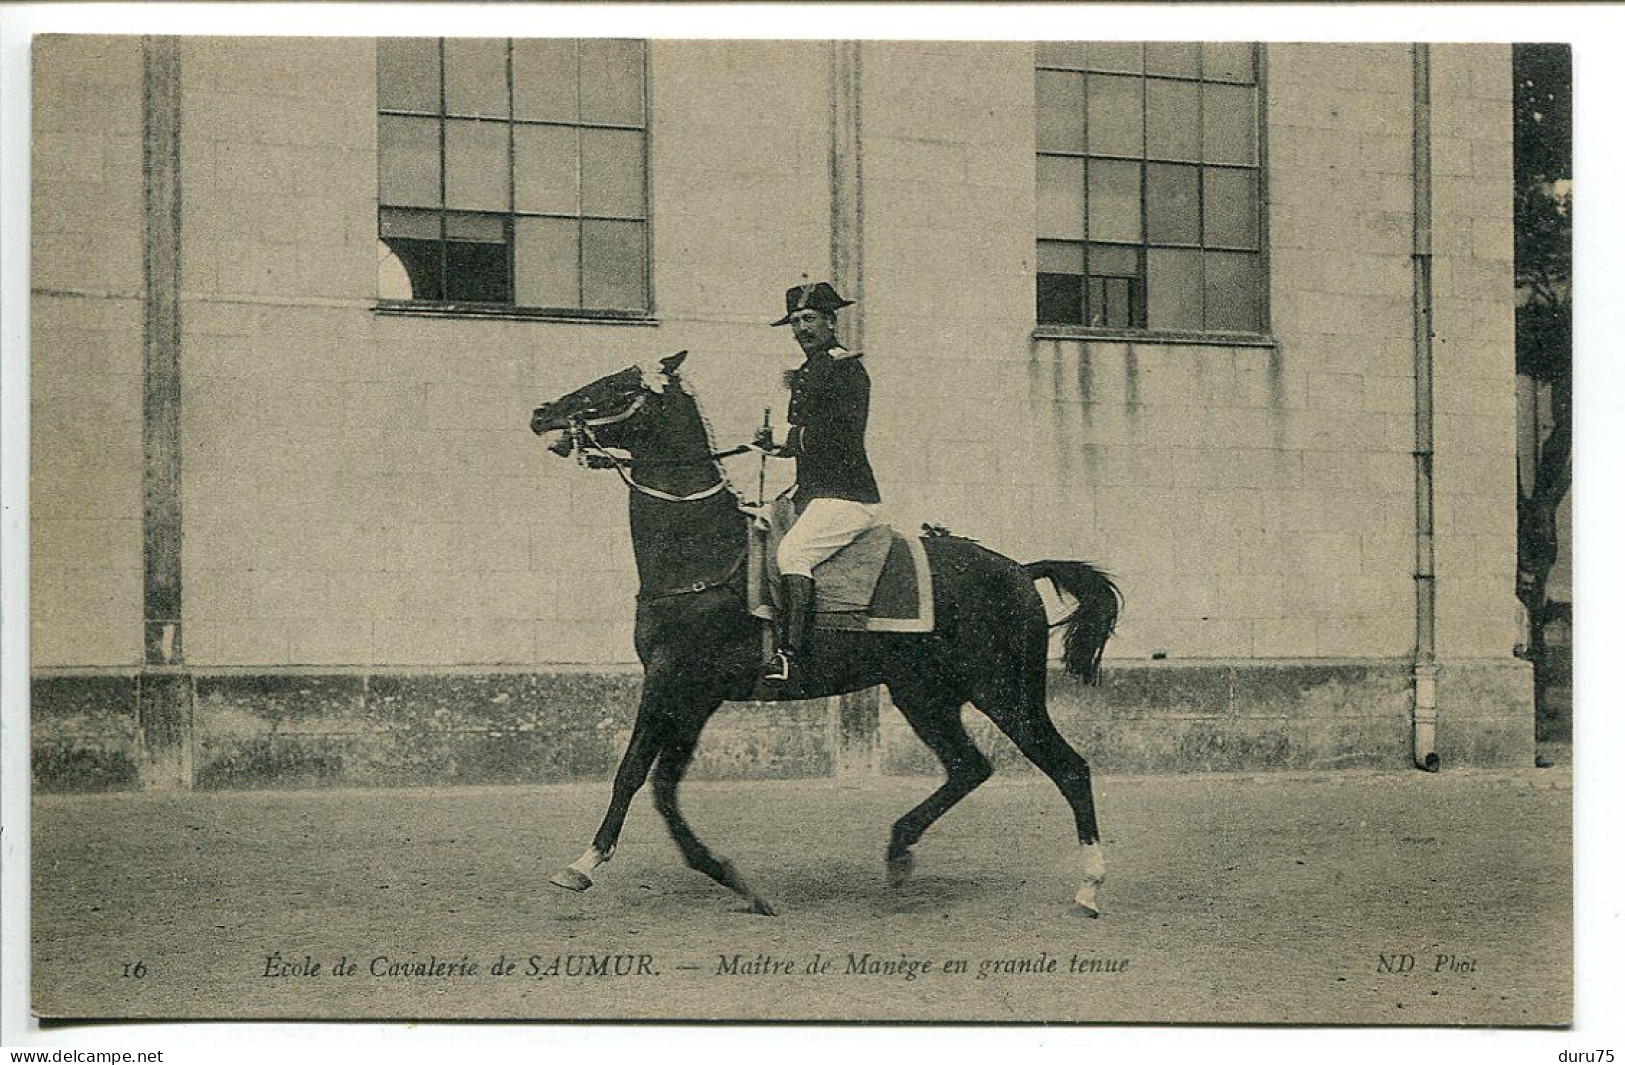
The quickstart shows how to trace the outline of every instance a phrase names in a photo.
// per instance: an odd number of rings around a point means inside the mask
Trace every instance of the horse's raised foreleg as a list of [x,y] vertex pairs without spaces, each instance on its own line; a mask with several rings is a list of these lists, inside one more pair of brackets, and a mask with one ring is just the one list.
[[616,773],[610,804],[590,847],[575,861],[564,867],[550,877],[550,883],[575,891],[583,891],[592,886],[593,869],[612,858],[632,800],[647,778],[668,723],[663,720],[653,685],[646,681],[629,743]]
[[1074,910],[1082,916],[1099,917],[1100,911],[1099,893],[1105,874],[1089,766],[1083,757],[1062,737],[1050,719],[1046,706],[1042,659],[1040,658],[1035,677],[1030,673],[1021,694],[1007,693],[990,686],[989,691],[973,696],[973,700],[1013,742],[1021,752],[1054,782],[1072,809],[1082,853],[1080,884],[1075,894]]
[[716,706],[711,706],[690,726],[676,729],[669,735],[654,769],[653,799],[686,863],[748,901],[750,912],[770,916],[775,915],[775,909],[742,876],[732,862],[710,850],[694,833],[681,812],[678,801],[678,787],[694,755],[704,723]]
[[900,692],[893,686],[893,701],[913,729],[936,755],[946,771],[947,779],[938,789],[894,823],[886,856],[889,882],[895,887],[906,879],[912,868],[911,848],[931,825],[994,773],[992,764],[974,744],[964,729],[960,714],[961,702],[955,695]]

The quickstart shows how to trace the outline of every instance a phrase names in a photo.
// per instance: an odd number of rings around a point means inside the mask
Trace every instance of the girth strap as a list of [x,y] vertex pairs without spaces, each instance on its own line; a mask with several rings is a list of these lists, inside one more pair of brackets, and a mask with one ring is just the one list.
[[747,552],[741,551],[730,566],[721,576],[708,580],[699,580],[683,586],[652,593],[640,591],[637,599],[648,601],[673,597],[688,594],[695,594],[727,585],[737,576],[747,557]]

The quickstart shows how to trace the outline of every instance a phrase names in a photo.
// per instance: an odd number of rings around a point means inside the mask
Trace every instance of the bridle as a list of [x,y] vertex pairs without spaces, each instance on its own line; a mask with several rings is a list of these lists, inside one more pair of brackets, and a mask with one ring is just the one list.
[[[626,395],[633,397],[626,408],[615,414],[596,417],[577,415],[567,419],[572,447],[582,465],[591,468],[612,468],[628,488],[649,497],[668,502],[692,502],[708,498],[721,492],[728,487],[728,481],[716,463],[718,459],[741,453],[750,449],[744,446],[725,451],[707,453],[707,460],[713,464],[717,479],[715,483],[693,493],[678,495],[638,483],[632,476],[630,465],[601,443],[594,431],[596,427],[624,422],[637,414],[647,401],[649,389],[641,388]],[[695,465],[699,460],[682,460],[669,465]],[[596,464],[590,460],[595,457],[600,461]]]
[[[711,462],[717,479],[714,483],[693,493],[679,495],[641,484],[632,476],[630,464],[603,444],[594,428],[626,422],[642,410],[651,392],[647,385],[623,394],[622,398],[630,398],[626,407],[614,414],[595,415],[596,407],[566,418],[571,449],[584,467],[597,469],[612,468],[630,490],[661,501],[679,503],[699,501],[712,497],[731,487],[720,464],[721,459],[755,450],[753,445],[742,445],[719,451],[708,451],[705,460]],[[739,575],[747,562],[748,550],[742,550],[722,575],[658,592],[639,592],[639,600],[651,601],[708,591],[730,585]],[[648,465],[697,465],[701,459],[650,461]]]

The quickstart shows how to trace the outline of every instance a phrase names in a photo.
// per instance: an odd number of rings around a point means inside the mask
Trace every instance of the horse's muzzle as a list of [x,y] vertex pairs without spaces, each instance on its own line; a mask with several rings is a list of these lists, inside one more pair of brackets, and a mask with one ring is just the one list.
[[568,427],[568,420],[553,413],[551,405],[535,408],[530,419],[530,426],[533,432],[538,435],[544,435],[550,432],[564,429]]

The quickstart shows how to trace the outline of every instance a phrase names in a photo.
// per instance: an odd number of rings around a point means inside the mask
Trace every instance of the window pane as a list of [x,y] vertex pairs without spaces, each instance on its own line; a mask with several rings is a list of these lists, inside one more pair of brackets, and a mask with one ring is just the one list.
[[508,249],[505,243],[496,244],[467,241],[449,241],[446,245],[446,300],[491,303],[510,303],[511,297],[508,276]]
[[1080,74],[1041,70],[1036,72],[1035,88],[1037,111],[1037,146],[1039,151],[1063,151],[1082,152],[1084,147],[1084,78]]
[[507,82],[507,47],[505,41],[498,39],[465,39],[449,38],[444,41],[445,88],[447,114],[506,118],[509,114]]
[[1205,210],[1203,243],[1209,246],[1256,249],[1258,245],[1258,216],[1256,172],[1249,170],[1225,170],[1208,168],[1203,173]]
[[584,40],[581,44],[581,101],[583,121],[641,126],[643,122],[643,48],[641,42],[624,40]]
[[586,215],[641,218],[644,214],[644,192],[643,133],[634,131],[583,129],[581,133],[582,212]]
[[1040,156],[1037,160],[1037,233],[1039,237],[1067,240],[1081,240],[1084,236],[1084,161],[1079,158]]
[[1254,80],[1254,45],[1243,42],[1208,42],[1203,45],[1204,78],[1211,80],[1231,81],[1251,84]]
[[1140,241],[1141,234],[1140,164],[1120,161],[1091,160],[1088,173],[1088,204],[1089,234],[1092,239],[1133,242]]
[[1149,80],[1147,84],[1147,156],[1155,158],[1198,161],[1200,146],[1200,88],[1196,83]]
[[1057,67],[1080,70],[1086,66],[1086,45],[1081,42],[1067,42],[1043,41],[1036,44],[1036,65],[1046,67]]
[[376,48],[378,108],[385,110],[402,110],[438,114],[440,108],[439,63],[439,47],[436,39],[398,38],[378,39]]
[[1196,330],[1202,328],[1202,289],[1200,251],[1152,249],[1148,253],[1148,310],[1147,319],[1149,328],[1167,330]]
[[1083,324],[1083,277],[1073,274],[1039,272],[1036,279],[1037,321],[1042,324]]
[[1199,167],[1151,164],[1147,167],[1146,189],[1148,239],[1151,243],[1200,244],[1198,176]]
[[647,307],[645,280],[646,246],[643,223],[637,222],[587,220],[582,223],[583,306],[596,309],[643,309]]
[[1107,324],[1104,311],[1105,303],[1105,285],[1102,279],[1088,278],[1085,285],[1085,322],[1092,327],[1103,327]]
[[446,216],[446,233],[449,240],[470,240],[488,243],[506,243],[505,226],[505,217],[500,215],[448,212]]
[[1140,256],[1140,248],[1127,246],[1091,244],[1088,250],[1088,272],[1093,277],[1138,277],[1140,272],[1139,264]]
[[514,153],[515,209],[519,211],[574,215],[579,214],[577,141],[578,133],[575,128],[544,126],[514,126]]
[[1038,322],[1050,324],[1083,324],[1084,320],[1084,251],[1082,243],[1070,242],[1041,241],[1038,245],[1038,253],[1036,285]]
[[580,306],[578,273],[579,267],[579,240],[578,223],[572,219],[516,218],[515,223],[515,301],[519,306],[536,307],[575,308]]
[[1037,268],[1040,273],[1049,273],[1082,275],[1084,271],[1084,261],[1083,244],[1075,242],[1042,241],[1038,241]]
[[1142,55],[1142,45],[1138,42],[1092,42],[1087,45],[1088,67],[1093,70],[1138,73],[1143,70]]
[[435,210],[404,210],[387,208],[379,211],[379,234],[381,238],[408,238],[439,241],[441,233],[440,213]]
[[439,119],[380,115],[378,119],[378,146],[379,198],[382,205],[433,207],[440,206],[440,148]]
[[1203,161],[1249,165],[1255,163],[1255,135],[1256,111],[1253,88],[1206,85],[1203,94]]
[[1142,97],[1142,79],[1110,76],[1091,76],[1088,80],[1088,149],[1091,153],[1138,156],[1143,154],[1144,115]]
[[1100,283],[1101,298],[1093,307],[1094,312],[1100,319],[1100,324],[1112,328],[1132,328],[1137,326],[1135,311],[1138,301],[1134,294],[1138,286],[1137,279],[1109,278]]
[[490,211],[507,211],[508,205],[508,127],[504,124],[464,120],[446,120],[446,203],[449,208]]
[[1157,74],[1196,78],[1200,73],[1201,45],[1196,43],[1162,42],[1147,42],[1146,47],[1146,70],[1148,74]]
[[514,118],[521,119],[574,122],[578,117],[576,41],[567,40],[514,40],[512,44]]
[[1259,314],[1259,262],[1257,254],[1210,252],[1205,254],[1207,327],[1214,330],[1256,332],[1261,329]]

